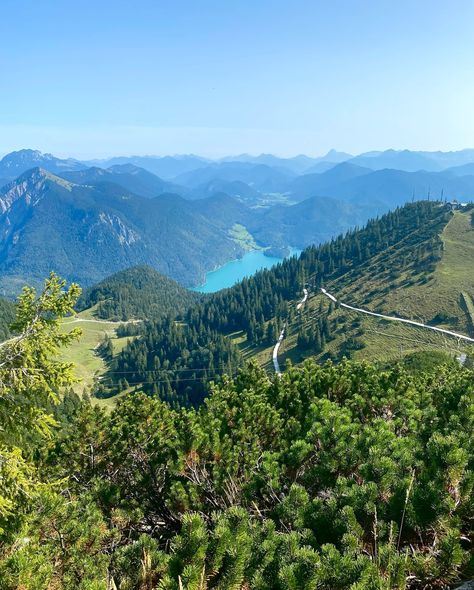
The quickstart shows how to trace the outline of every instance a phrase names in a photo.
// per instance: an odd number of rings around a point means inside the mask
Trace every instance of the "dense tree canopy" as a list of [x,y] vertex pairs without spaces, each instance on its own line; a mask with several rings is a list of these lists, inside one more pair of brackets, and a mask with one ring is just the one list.
[[[230,340],[219,333],[204,326],[194,327],[166,318],[156,322],[148,322],[143,326],[134,326],[138,334],[110,364],[110,369],[98,391],[98,395],[107,396],[116,392],[116,383],[123,391],[130,385],[134,386],[139,385],[146,393],[155,395],[172,404],[197,405],[201,403],[205,395],[209,381],[219,379],[225,374],[233,375],[242,362],[239,350]],[[124,327],[118,334],[131,332],[130,328]]]
[[146,266],[138,266],[117,273],[107,278],[90,288],[85,290],[77,302],[76,308],[80,311],[95,306],[94,312],[96,316],[103,319],[118,320],[143,319],[159,319],[164,316],[171,315],[175,316],[185,311],[188,307],[199,299],[199,295],[183,287],[171,279]]

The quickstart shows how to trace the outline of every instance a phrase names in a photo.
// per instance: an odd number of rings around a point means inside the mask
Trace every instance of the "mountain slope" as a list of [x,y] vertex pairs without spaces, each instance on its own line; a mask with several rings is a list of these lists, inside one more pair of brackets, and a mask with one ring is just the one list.
[[442,172],[428,172],[424,171],[410,172],[392,169],[387,169],[372,171],[368,168],[363,168],[354,164],[354,160],[337,165],[324,173],[303,175],[292,181],[288,188],[294,200],[302,200],[316,195],[329,197],[350,202],[354,205],[359,205],[369,211],[370,215],[376,215],[414,199],[416,200],[428,198],[437,199],[443,198],[467,201],[474,200],[474,176],[465,176],[457,175],[449,170]]
[[[326,290],[335,295],[341,302],[391,316],[413,320],[474,337],[473,309],[474,281],[471,270],[474,253],[474,229],[472,223],[472,209],[434,217],[417,230],[408,234],[396,243],[373,256],[361,269],[348,272],[325,282]],[[389,322],[345,309],[331,306],[330,301],[315,290],[310,298],[304,314],[289,329],[281,360],[289,358],[295,361],[314,353],[320,358],[340,358],[344,355],[356,358],[382,361],[399,359],[406,355],[421,351],[443,351],[452,356],[459,356],[464,353],[470,354],[468,345],[457,340],[425,329],[395,322]],[[331,333],[324,347],[304,346],[301,342],[315,341],[320,342],[321,334],[315,335],[315,326],[319,326],[323,315],[328,319]]]
[[78,312],[93,307],[93,315],[99,318],[108,320],[153,319],[168,315],[177,316],[199,299],[199,295],[185,288],[149,267],[142,266],[128,269],[119,272],[103,280],[97,284],[85,290],[78,301],[77,306]]
[[298,200],[302,200],[309,197],[325,195],[340,184],[371,173],[372,172],[369,168],[365,168],[347,162],[343,162],[322,173],[306,174],[295,179],[288,187],[289,192]]
[[304,248],[311,244],[320,244],[358,225],[362,225],[370,218],[372,211],[371,207],[364,208],[355,204],[327,197],[313,197],[291,206],[275,206],[265,211],[259,216],[253,216],[247,222],[249,230],[261,244],[271,244],[275,247],[285,247],[289,245],[299,248]]
[[325,194],[340,199],[348,200],[355,204],[374,206],[374,213],[384,212],[388,209],[401,205],[414,198],[416,200],[429,198],[433,199],[456,198],[469,201],[474,199],[474,177],[454,177],[450,174],[444,173],[416,172],[407,172],[389,169],[376,171],[370,174],[351,179],[327,189]]
[[243,202],[251,204],[257,204],[261,202],[261,193],[244,182],[236,180],[230,181],[218,179],[214,179],[199,186],[184,194],[188,199],[201,199],[212,196],[216,194],[223,193],[236,198]]
[[129,164],[115,165],[107,169],[97,167],[93,167],[78,171],[72,171],[61,173],[60,176],[76,184],[96,184],[102,182],[107,182],[114,183],[137,195],[148,198],[153,198],[165,192],[181,194],[187,192],[185,188],[166,181],[142,168]]
[[10,293],[16,293],[26,281],[38,282],[53,269],[65,277],[86,286],[116,271],[139,264],[148,264],[162,273],[188,284],[196,284],[202,280],[205,271],[239,255],[243,251],[225,232],[195,210],[190,203],[176,195],[163,195],[154,199],[146,199],[129,193],[117,185],[104,183],[92,187],[73,184],[37,168],[27,173],[0,192],[0,285]]
[[247,225],[255,214],[239,200],[225,193],[216,193],[209,197],[194,201],[189,205],[197,212],[198,212],[208,219],[212,220],[216,225],[227,230],[231,228],[236,223]]
[[469,175],[470,176],[474,175],[474,162],[472,162],[460,166],[449,168],[444,172],[449,173],[450,173],[456,176],[465,176]]
[[[352,356],[385,362],[399,359],[403,355],[422,350],[446,351],[452,355],[466,350],[465,346],[429,330],[369,317],[334,306],[319,290],[322,284],[344,302],[391,315],[417,319],[422,316],[426,322],[471,333],[474,290],[471,265],[459,255],[469,242],[469,252],[474,249],[474,232],[469,211],[451,213],[442,203],[420,202],[411,204],[370,222],[362,230],[352,231],[325,244],[305,249],[299,259],[291,258],[269,270],[262,271],[229,289],[216,293],[189,309],[185,317],[186,329],[190,335],[201,329],[227,336],[243,357],[256,359],[260,364],[273,371],[272,351],[279,334],[285,327],[285,335],[280,348],[280,366],[284,367],[286,358],[298,363],[310,355],[322,360]],[[155,357],[153,353],[163,339],[163,328],[151,328],[144,339],[140,339],[115,359],[117,370],[129,367],[138,379],[154,371]],[[303,286],[309,289],[309,299],[298,309],[296,304],[302,297]],[[172,387],[180,371],[166,374]],[[206,359],[201,370],[207,370],[211,366]],[[161,365],[167,359],[165,351],[160,358]],[[452,259],[458,259],[455,273]],[[192,364],[193,371],[199,370],[199,365]],[[235,363],[239,357],[232,354]]]

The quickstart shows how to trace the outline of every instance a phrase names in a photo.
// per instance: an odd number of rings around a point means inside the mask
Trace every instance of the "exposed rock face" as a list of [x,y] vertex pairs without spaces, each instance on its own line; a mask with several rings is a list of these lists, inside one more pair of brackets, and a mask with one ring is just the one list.
[[117,215],[112,215],[102,212],[99,215],[100,222],[104,225],[112,229],[121,245],[129,246],[138,241],[140,238],[139,234],[135,231],[127,226]]
[[37,197],[41,192],[44,187],[44,184],[48,174],[40,168],[36,168],[26,175],[22,176],[15,181],[5,186],[2,195],[0,192],[0,212],[3,213],[7,211],[15,201],[23,198],[28,206],[31,202],[31,197],[33,193]]

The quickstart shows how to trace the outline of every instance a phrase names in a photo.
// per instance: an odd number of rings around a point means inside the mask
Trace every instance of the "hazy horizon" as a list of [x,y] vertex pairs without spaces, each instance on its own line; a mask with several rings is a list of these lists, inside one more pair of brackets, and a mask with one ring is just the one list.
[[225,153],[215,156],[206,155],[201,153],[184,152],[166,153],[134,153],[130,152],[106,154],[102,156],[91,157],[83,156],[78,156],[72,153],[52,152],[48,150],[44,150],[37,147],[24,146],[19,148],[0,152],[0,159],[12,153],[24,150],[31,150],[40,152],[44,155],[48,154],[62,159],[66,159],[70,158],[86,162],[99,162],[121,157],[125,158],[142,157],[156,158],[171,157],[177,158],[184,157],[195,157],[215,161],[237,158],[246,156],[254,158],[261,156],[272,156],[283,159],[290,159],[300,157],[305,157],[317,159],[322,158],[332,152],[344,153],[348,154],[349,158],[374,153],[382,153],[388,151],[402,152],[405,151],[431,154],[440,153],[447,154],[474,150],[474,148],[468,147],[463,147],[453,150],[428,150],[400,148],[373,149],[362,152],[350,153],[342,149],[331,148],[323,153],[312,154],[303,152],[284,155],[273,152],[261,152],[253,153],[249,151],[234,153]]
[[[82,160],[105,160],[117,157],[136,157],[195,156],[215,160],[228,157],[236,157],[244,155],[255,157],[262,155],[271,155],[282,158],[291,158],[299,156],[307,156],[311,158],[318,158],[324,156],[331,151],[342,152],[355,156],[373,152],[396,151],[429,152],[427,153],[442,152],[446,153],[463,151],[473,149],[469,144],[461,144],[453,146],[432,146],[428,147],[417,145],[404,145],[396,146],[389,144],[381,146],[370,146],[362,150],[353,150],[343,147],[335,147],[331,145],[326,148],[310,150],[304,150],[294,146],[294,150],[272,150],[270,146],[268,149],[246,148],[244,142],[241,150],[237,151],[223,148],[217,151],[184,149],[178,150],[157,149],[153,151],[141,148],[137,142],[137,149],[129,149],[126,137],[123,141],[123,148],[97,151],[93,149],[87,150],[74,148],[72,139],[73,135],[67,135],[71,149],[54,149],[54,145],[43,141],[45,145],[32,141],[28,141],[28,134],[25,134],[25,141],[17,140],[13,141],[10,148],[3,139],[4,135],[0,135],[0,158],[12,152],[29,149],[61,158],[72,158]],[[30,135],[35,138],[38,133],[35,132]],[[93,133],[89,142],[95,137]],[[0,124],[0,134],[3,128]],[[153,130],[147,129],[147,134]],[[130,144],[135,145],[135,141]]]

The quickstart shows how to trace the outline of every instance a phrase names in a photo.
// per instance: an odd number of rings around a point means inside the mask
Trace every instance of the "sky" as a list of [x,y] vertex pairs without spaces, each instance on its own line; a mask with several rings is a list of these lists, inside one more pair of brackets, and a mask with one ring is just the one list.
[[320,155],[333,148],[354,153],[377,149],[455,150],[474,146],[474,1],[468,0],[97,0],[0,0],[0,154],[28,147],[62,156],[93,158],[115,155],[195,153],[210,157],[242,153],[273,153],[284,156],[299,154]]

